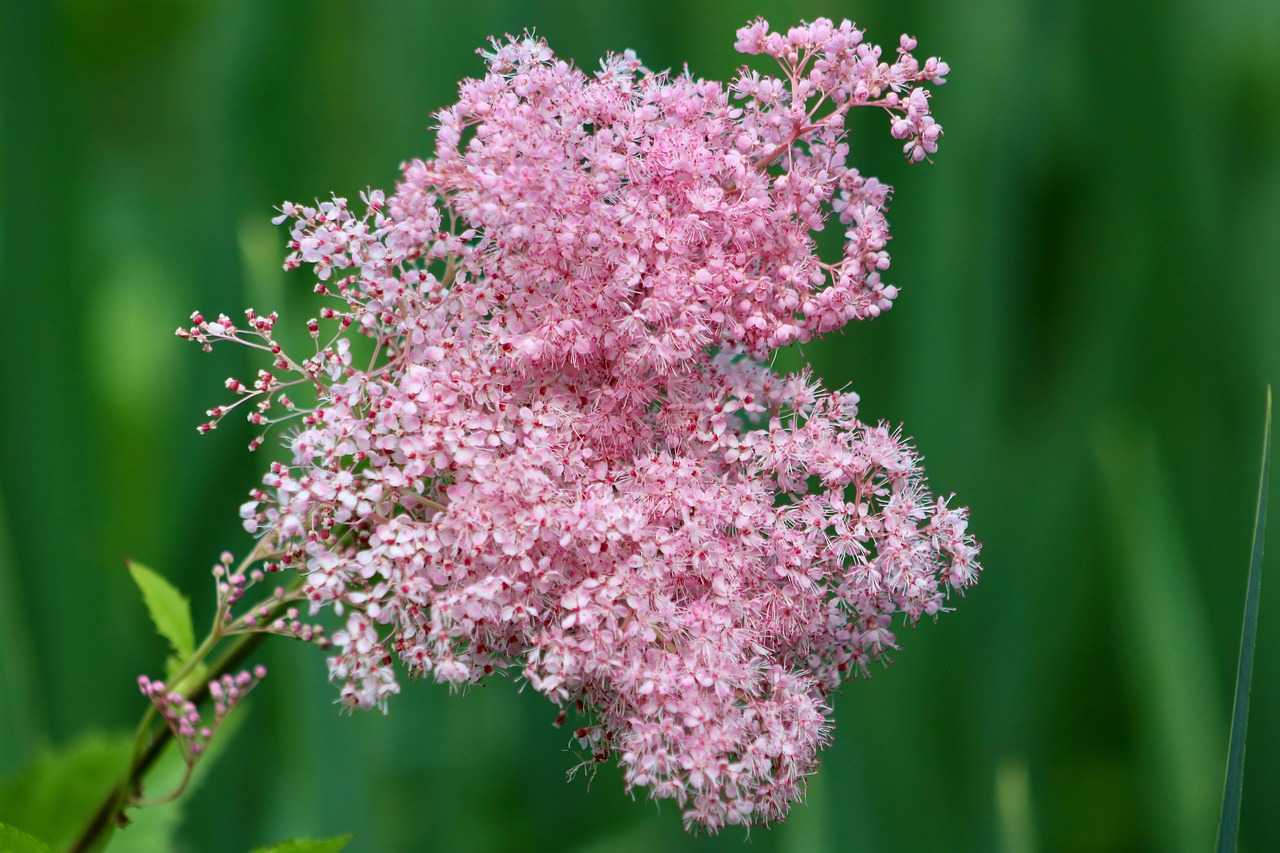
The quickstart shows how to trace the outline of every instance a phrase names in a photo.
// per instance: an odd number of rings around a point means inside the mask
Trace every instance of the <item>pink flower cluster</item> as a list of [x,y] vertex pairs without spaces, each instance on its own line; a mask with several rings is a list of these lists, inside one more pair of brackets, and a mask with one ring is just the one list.
[[[300,568],[313,610],[330,605],[346,622],[334,635],[330,670],[349,708],[380,707],[399,687],[393,664],[455,686],[511,671],[562,708],[584,718],[575,733],[590,762],[616,759],[630,787],[678,802],[687,824],[711,828],[779,820],[799,797],[830,731],[830,694],[896,646],[890,618],[932,615],[978,576],[977,546],[966,533],[966,512],[930,495],[917,456],[894,429],[859,421],[856,395],[827,393],[810,375],[777,376],[764,363],[772,351],[887,311],[898,291],[885,283],[888,187],[848,165],[845,120],[851,107],[879,107],[914,162],[935,151],[941,131],[930,115],[927,83],[943,83],[946,63],[916,59],[908,36],[888,59],[851,24],[820,20],[776,34],[761,19],[738,32],[738,50],[775,58],[775,75],[744,69],[731,85],[645,70],[631,53],[607,57],[593,75],[553,56],[545,43],[529,37],[494,43],[484,78],[463,82],[457,103],[439,113],[435,157],[408,163],[395,193],[363,192],[359,211],[343,199],[281,208],[293,232],[286,267],[311,266],[330,305],[309,326],[315,353],[296,360],[275,340],[274,319],[249,312],[247,324],[198,316],[179,334],[205,344],[230,339],[269,351],[275,363],[249,384],[227,380],[238,401],[212,410],[208,430],[239,404],[264,428],[293,419],[290,464],[275,464],[242,513],[247,529],[268,538],[282,565]],[[845,232],[844,252],[829,262],[819,256],[813,235],[834,220]],[[316,399],[299,407],[285,392]]]

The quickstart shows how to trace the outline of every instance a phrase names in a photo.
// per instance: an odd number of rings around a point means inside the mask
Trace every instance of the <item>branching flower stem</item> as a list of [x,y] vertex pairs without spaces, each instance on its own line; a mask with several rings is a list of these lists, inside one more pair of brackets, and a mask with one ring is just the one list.
[[[144,779],[174,737],[173,730],[167,725],[156,728],[157,709],[152,703],[144,713],[135,733],[134,746],[128,768],[104,799],[70,849],[70,853],[86,853],[104,848],[115,828],[127,825],[128,819],[125,810],[132,805],[154,805],[170,801],[182,793],[189,782],[194,764],[189,762],[183,778],[175,792],[162,798],[144,801],[139,797]],[[237,670],[270,634],[262,631],[236,634],[230,646],[190,691],[183,693],[192,704],[199,705],[209,699],[209,684]],[[219,601],[218,610],[209,633],[174,676],[171,682],[177,687],[202,665],[222,641],[230,636],[230,627],[227,623],[228,605],[225,599]],[[280,618],[294,600],[299,587],[295,587],[271,606],[268,623]],[[262,558],[261,544],[267,542],[265,538],[236,569],[241,573]]]

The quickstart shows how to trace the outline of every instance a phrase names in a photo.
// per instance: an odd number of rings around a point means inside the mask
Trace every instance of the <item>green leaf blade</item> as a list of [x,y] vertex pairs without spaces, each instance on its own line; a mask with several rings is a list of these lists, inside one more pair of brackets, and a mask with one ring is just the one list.
[[142,593],[145,604],[159,634],[168,640],[177,658],[184,661],[193,654],[195,646],[194,631],[188,599],[162,576],[153,570],[137,562],[127,560],[128,570]]
[[1240,812],[1242,799],[1243,773],[1260,593],[1261,569],[1263,556],[1269,480],[1272,410],[1271,390],[1268,385],[1267,394],[1261,472],[1245,604],[1227,763],[1217,845],[1217,853],[1234,853],[1238,845]]
[[[59,849],[71,845],[79,831],[93,815],[105,794],[112,789],[128,762],[133,738],[124,732],[110,735],[88,734],[60,748],[42,750],[18,775],[0,782],[0,822],[42,839]],[[10,849],[0,843],[0,850]]]

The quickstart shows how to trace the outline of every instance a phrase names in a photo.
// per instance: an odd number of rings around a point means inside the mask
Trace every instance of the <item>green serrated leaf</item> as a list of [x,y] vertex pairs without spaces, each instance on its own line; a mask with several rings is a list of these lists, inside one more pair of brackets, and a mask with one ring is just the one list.
[[194,632],[188,599],[158,573],[137,562],[127,561],[129,571],[143,595],[144,601],[159,634],[169,641],[177,657],[184,661],[192,655],[195,647]]
[[9,853],[56,853],[54,848],[32,836],[6,824],[0,823],[0,849]]
[[255,849],[252,853],[337,853],[345,848],[354,836],[349,834],[342,836],[321,840],[299,839],[284,842],[274,846]]
[[[133,741],[132,736],[122,734],[113,736],[87,735],[60,750],[45,750],[17,776],[0,784],[0,821],[44,839],[59,849],[68,846],[94,813],[102,799],[117,781],[127,764]],[[0,850],[8,850],[0,843]]]
[[1245,604],[1227,763],[1217,845],[1217,853],[1232,853],[1237,849],[1243,781],[1243,771],[1259,605],[1261,571],[1267,510],[1272,414],[1271,390],[1268,385],[1267,393],[1261,470]]

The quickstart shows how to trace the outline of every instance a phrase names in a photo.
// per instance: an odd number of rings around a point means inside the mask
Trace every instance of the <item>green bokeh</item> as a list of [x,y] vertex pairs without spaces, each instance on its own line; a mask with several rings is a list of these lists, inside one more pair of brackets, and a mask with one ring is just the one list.
[[[244,353],[203,354],[171,337],[192,309],[233,314],[248,304],[303,321],[306,279],[277,272],[283,237],[266,224],[276,203],[392,184],[400,161],[429,152],[428,118],[480,64],[474,52],[490,34],[536,28],[557,52],[590,67],[604,51],[634,47],[648,64],[724,78],[737,66],[732,30],[757,13],[782,26],[803,16],[853,17],[883,44],[907,30],[955,68],[934,107],[947,132],[935,166],[907,167],[879,117],[858,117],[855,162],[895,186],[893,280],[904,292],[891,314],[805,350],[830,384],[859,390],[865,416],[901,422],[927,458],[932,484],[970,506],[987,573],[953,614],[904,634],[899,664],[837,697],[837,733],[806,804],[781,828],[695,839],[681,835],[677,810],[623,797],[617,771],[564,783],[571,756],[545,699],[497,681],[458,697],[430,684],[408,684],[387,715],[339,716],[319,653],[280,642],[263,654],[271,670],[242,729],[186,808],[185,850],[240,851],[289,838],[358,833],[349,851],[474,850],[1083,851],[1208,850],[1217,813],[1250,536],[1265,383],[1280,380],[1280,3],[1037,1],[694,2],[677,11],[659,3],[390,2],[386,0],[8,0],[0,8],[0,358],[5,367],[0,449],[0,775],[89,729],[129,729],[143,708],[133,677],[160,669],[164,653],[120,558],[145,561],[191,592],[198,616],[212,604],[208,570],[222,549],[247,550],[234,510],[266,461],[242,452],[249,435],[231,424],[204,438],[193,427],[222,395],[221,378],[250,370]],[[1267,812],[1280,797],[1280,580],[1264,583],[1242,823],[1247,850],[1280,850],[1280,825]]]

